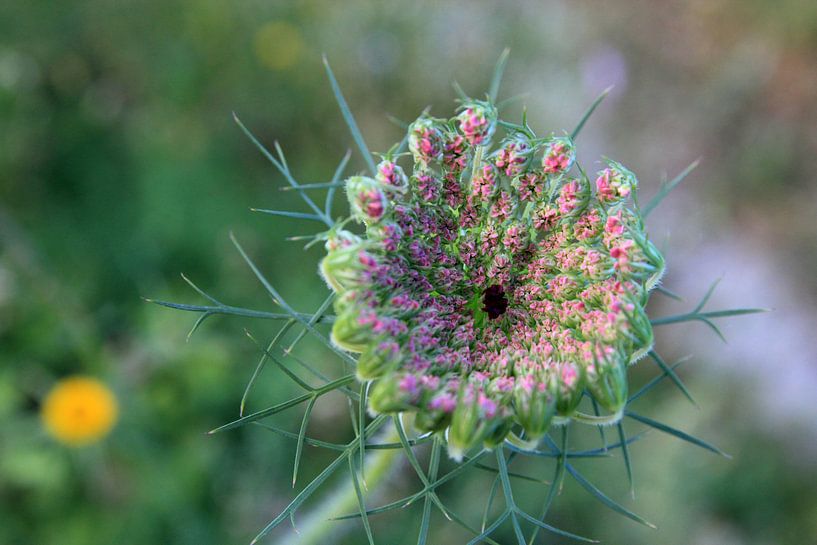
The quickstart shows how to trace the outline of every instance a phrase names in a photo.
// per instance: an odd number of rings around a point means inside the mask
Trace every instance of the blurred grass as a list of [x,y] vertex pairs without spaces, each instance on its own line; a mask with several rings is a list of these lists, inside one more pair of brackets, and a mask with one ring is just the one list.
[[[562,3],[401,3],[296,1],[287,3],[157,2],[8,2],[0,6],[0,452],[0,543],[243,543],[288,501],[293,443],[252,428],[209,437],[203,432],[236,417],[239,398],[259,354],[241,331],[246,326],[262,341],[275,332],[272,324],[212,318],[187,345],[183,340],[193,317],[143,304],[140,296],[192,302],[198,298],[177,276],[181,271],[223,301],[266,309],[269,303],[226,239],[230,228],[299,309],[316,308],[323,297],[315,271],[320,248],[306,252],[283,236],[310,233],[314,226],[249,213],[253,206],[299,209],[296,194],[277,191],[283,182],[231,122],[233,110],[268,144],[279,139],[299,180],[326,181],[351,143],[319,62],[326,51],[373,150],[385,150],[400,134],[384,114],[409,120],[430,103],[439,113],[452,108],[452,78],[474,95],[485,87],[494,58],[506,46],[513,48],[503,94],[528,93],[529,117],[542,132],[572,126],[588,102],[611,82],[617,89],[581,135],[580,154],[616,156],[640,174],[646,195],[656,192],[661,172],[676,172],[700,154],[705,160],[693,183],[654,214],[658,234],[671,217],[753,235],[760,253],[773,240],[776,259],[790,260],[806,308],[817,296],[817,232],[813,227],[817,132],[817,14],[812,1],[698,1],[676,6],[648,2]],[[754,425],[749,389],[740,382],[727,391],[706,377],[714,356],[683,371],[705,408],[698,412],[667,386],[665,401],[650,409],[736,453],[731,463],[654,434],[633,447],[638,498],[625,503],[663,528],[656,534],[605,512],[577,487],[568,485],[549,522],[614,543],[798,543],[817,533],[816,464],[794,460],[777,435]],[[109,439],[88,449],[67,450],[45,436],[36,417],[41,398],[58,377],[80,372],[99,376],[115,389],[123,406],[122,421]],[[376,534],[386,543],[412,543],[404,529],[417,523],[417,511],[372,519]],[[316,406],[312,435],[341,441],[350,429],[329,401]],[[616,498],[627,496],[623,463],[618,458],[586,468]],[[270,367],[250,401],[258,409],[282,397],[290,386]],[[464,498],[483,496],[491,481],[488,476],[451,485],[445,492],[462,512]],[[326,454],[306,450],[303,478],[321,469]],[[318,347],[303,344],[302,355],[330,370],[334,364]],[[674,232],[670,245],[693,246],[702,231]],[[439,524],[438,542],[462,542],[460,531]],[[411,486],[407,472],[390,485],[395,494]],[[281,425],[297,430],[299,412],[277,419]],[[350,171],[365,168],[358,155]]]

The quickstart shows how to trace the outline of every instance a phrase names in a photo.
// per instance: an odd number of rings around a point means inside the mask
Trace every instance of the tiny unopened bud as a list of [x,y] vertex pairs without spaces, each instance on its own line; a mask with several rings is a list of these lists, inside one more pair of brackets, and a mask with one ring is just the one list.
[[388,210],[389,202],[381,184],[377,180],[363,176],[355,176],[348,179],[346,183],[346,190],[352,212],[358,220],[363,222],[369,225],[378,223],[384,217]]
[[358,379],[362,381],[373,380],[396,368],[399,362],[400,354],[399,345],[393,341],[383,341],[378,343],[369,345],[365,351],[360,356],[357,361],[356,372]]
[[531,373],[517,379],[513,394],[513,401],[518,421],[522,426],[528,438],[536,440],[545,435],[550,427],[551,421],[556,412],[556,396],[554,390],[546,382],[538,380]]
[[411,400],[409,395],[402,391],[398,381],[392,380],[381,380],[375,382],[369,393],[369,408],[371,412],[375,414],[386,413],[393,413],[409,409]]
[[425,431],[439,431],[447,428],[450,423],[453,413],[457,405],[459,377],[452,375],[453,376],[443,377],[441,381],[444,385],[442,388],[430,393],[424,401],[426,410],[418,413],[415,422],[415,426],[419,429]]
[[342,293],[349,289],[360,286],[368,282],[371,273],[377,265],[375,257],[366,250],[366,243],[354,234],[341,230],[331,236],[326,244],[327,254],[320,263],[320,271],[327,284],[337,293]]
[[497,111],[493,105],[487,102],[474,100],[464,103],[459,112],[457,118],[460,131],[466,140],[473,146],[487,145],[492,137],[496,127]]
[[661,253],[654,244],[641,233],[635,233],[634,238],[638,244],[644,257],[645,262],[647,265],[647,278],[645,284],[645,291],[650,292],[663,276],[666,269],[666,264],[665,259]]
[[554,365],[554,371],[553,378],[557,395],[556,412],[561,416],[569,416],[575,412],[581,400],[585,381],[582,367],[571,361],[565,361]]
[[450,425],[448,437],[448,452],[450,457],[455,460],[461,460],[465,452],[478,445],[488,438],[497,428],[503,426],[505,419],[506,407],[488,396],[483,386],[468,382],[461,387],[457,402]]
[[598,200],[604,204],[614,204],[630,196],[637,187],[637,180],[634,174],[619,163],[614,161],[608,160],[608,168],[599,172],[595,183],[596,187],[596,192]]
[[530,140],[523,134],[518,134],[506,139],[501,143],[500,147],[493,155],[493,162],[506,176],[515,177],[524,171],[525,167],[528,162],[533,150]]
[[373,322],[377,320],[377,316],[375,312],[365,301],[361,294],[353,291],[349,291],[335,301],[335,309],[338,314],[333,324],[331,335],[332,341],[338,346],[351,352],[363,352],[371,341],[377,337],[372,326]]
[[543,171],[548,174],[559,174],[568,171],[575,161],[575,147],[570,137],[564,136],[557,137],[553,136],[546,144],[542,162]]
[[633,363],[642,357],[653,348],[654,340],[654,332],[649,319],[644,309],[641,305],[630,305],[628,310],[624,311],[628,321],[628,328],[633,344],[633,351],[630,362]]
[[425,117],[421,117],[410,125],[408,131],[409,136],[408,141],[409,149],[413,156],[415,161],[421,164],[426,165],[433,162],[438,162],[443,158],[444,148],[444,132],[442,123],[431,118]]
[[383,160],[377,166],[376,179],[381,185],[385,189],[386,193],[394,198],[405,195],[408,190],[408,179],[403,169],[393,161],[389,160]]
[[626,404],[628,392],[627,375],[627,363],[616,349],[610,353],[605,353],[602,358],[597,358],[596,362],[592,367],[593,380],[588,381],[587,387],[600,406],[611,413],[618,413]]
[[584,178],[575,178],[569,180],[561,186],[557,200],[559,212],[564,216],[569,217],[573,217],[580,214],[588,205],[591,195],[590,186]]

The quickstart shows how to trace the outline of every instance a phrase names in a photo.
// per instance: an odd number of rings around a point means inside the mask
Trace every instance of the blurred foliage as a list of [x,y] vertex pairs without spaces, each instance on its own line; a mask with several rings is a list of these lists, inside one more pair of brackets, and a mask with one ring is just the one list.
[[[276,190],[283,182],[233,125],[233,110],[268,144],[279,139],[301,181],[325,181],[351,144],[320,66],[320,52],[327,52],[373,150],[385,150],[400,132],[383,114],[409,119],[429,104],[450,108],[453,78],[475,95],[485,85],[492,62],[506,44],[513,50],[503,95],[528,92],[529,115],[540,130],[570,127],[597,91],[615,82],[618,89],[582,137],[590,157],[603,149],[641,174],[645,193],[655,192],[661,172],[674,172],[699,155],[706,157],[695,188],[679,190],[679,208],[666,212],[728,230],[763,234],[806,280],[817,275],[814,180],[817,163],[817,9],[813,0],[650,2],[523,2],[515,5],[487,2],[241,2],[196,1],[54,2],[37,1],[0,4],[0,522],[0,542],[12,544],[165,543],[202,545],[246,541],[294,495],[289,483],[294,444],[255,427],[208,437],[203,432],[233,418],[259,351],[241,332],[246,326],[262,342],[275,332],[274,324],[213,318],[185,345],[191,317],[144,304],[139,295],[193,302],[198,297],[177,277],[180,271],[224,301],[260,308],[271,306],[226,239],[231,227],[298,309],[316,309],[323,295],[315,272],[319,247],[306,253],[284,236],[309,233],[314,226],[248,213],[250,206],[298,209],[294,195]],[[692,383],[705,408],[696,412],[666,386],[667,400],[651,409],[671,422],[714,439],[737,457],[730,463],[653,434],[633,447],[638,497],[626,504],[662,526],[658,535],[605,512],[584,493],[568,485],[550,523],[607,541],[634,543],[798,544],[817,534],[816,465],[794,460],[775,437],[752,425],[751,402],[735,413],[721,387],[706,380],[706,365],[697,365]],[[39,402],[58,378],[75,372],[98,376],[116,390],[122,419],[110,437],[96,446],[69,450],[45,436],[38,419]],[[314,436],[340,440],[349,435],[348,419],[329,402],[316,406]],[[390,518],[372,518],[383,543],[412,543],[404,529],[415,524],[417,511],[406,510]],[[586,469],[619,499],[627,495],[623,464],[617,457]],[[280,399],[289,387],[278,372],[267,370],[249,404],[258,409]],[[454,504],[485,495],[491,479],[468,479],[444,490]],[[331,373],[334,364],[317,347],[304,344],[299,352]],[[326,459],[306,451],[304,479],[320,470]],[[387,497],[411,487],[409,472],[394,477]],[[438,542],[463,542],[456,528],[439,525]],[[300,420],[294,412],[277,423],[295,430]],[[817,284],[804,280],[804,299],[817,297]],[[362,534],[351,533],[348,543],[361,543]]]

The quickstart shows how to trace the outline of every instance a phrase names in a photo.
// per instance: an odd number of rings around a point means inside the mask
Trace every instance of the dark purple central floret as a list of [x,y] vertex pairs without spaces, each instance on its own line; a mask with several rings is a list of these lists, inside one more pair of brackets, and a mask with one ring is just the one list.
[[483,297],[483,311],[487,313],[490,319],[496,319],[503,315],[507,309],[508,303],[504,289],[501,285],[492,285],[484,290]]

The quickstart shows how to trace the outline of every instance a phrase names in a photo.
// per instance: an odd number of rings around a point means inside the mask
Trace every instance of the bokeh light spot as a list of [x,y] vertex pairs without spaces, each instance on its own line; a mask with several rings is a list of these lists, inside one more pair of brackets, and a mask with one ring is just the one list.
[[295,26],[283,21],[271,21],[259,28],[255,36],[255,51],[260,62],[265,66],[274,70],[285,70],[297,64],[303,52],[304,44],[301,33]]
[[74,376],[62,380],[55,385],[44,401],[41,414],[43,422],[48,432],[59,441],[70,446],[78,446],[94,442],[108,434],[116,422],[118,415],[118,406],[116,398],[110,389],[100,381],[88,377]]

